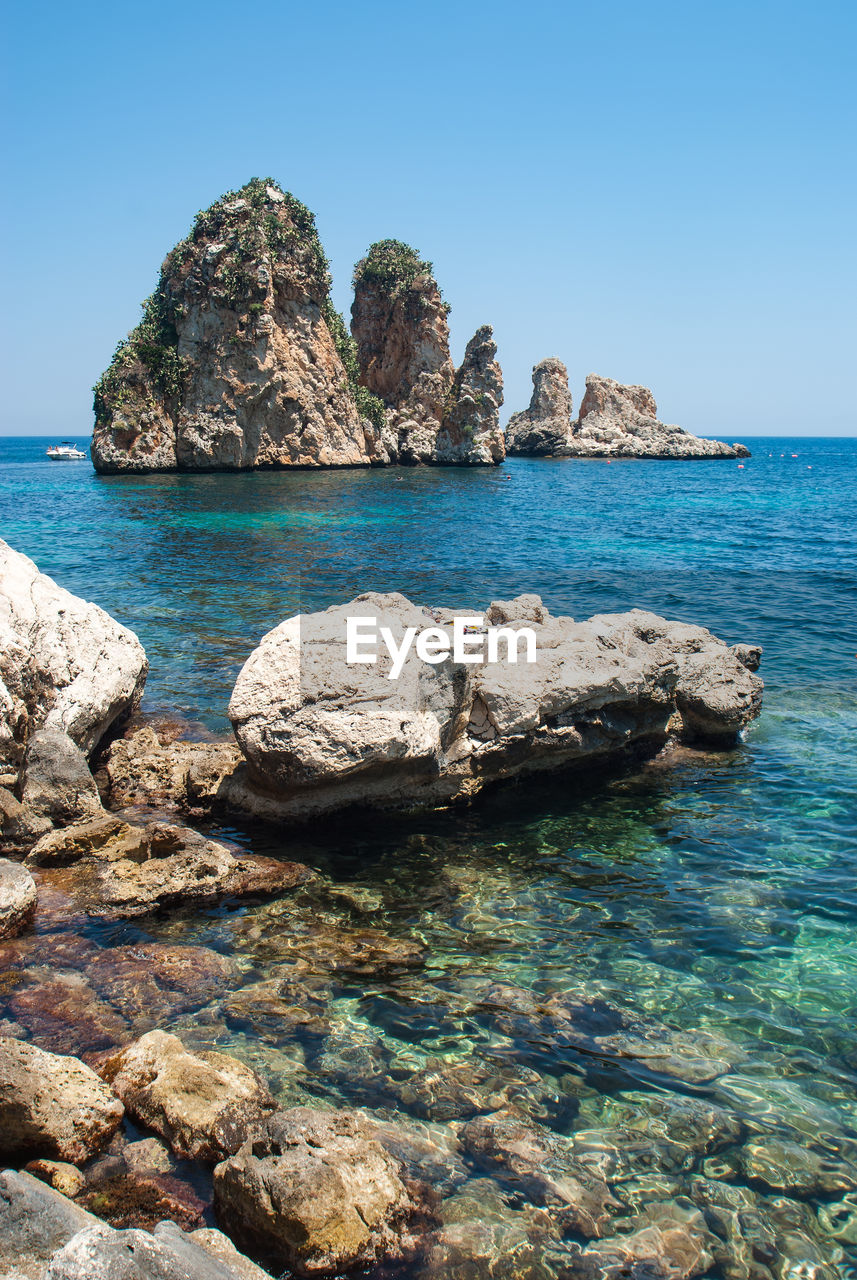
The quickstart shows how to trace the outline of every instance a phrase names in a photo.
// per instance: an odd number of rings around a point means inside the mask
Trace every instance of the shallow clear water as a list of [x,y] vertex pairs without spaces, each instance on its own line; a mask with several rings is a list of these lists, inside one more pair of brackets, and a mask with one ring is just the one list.
[[[419,818],[373,818],[292,834],[231,829],[237,843],[309,862],[325,879],[283,902],[91,931],[100,948],[143,938],[211,946],[238,962],[231,987],[174,1009],[175,1025],[193,1042],[227,1047],[259,1065],[289,1102],[320,1096],[447,1123],[473,1113],[459,1094],[444,1110],[438,1078],[466,1064],[513,1076],[530,1112],[564,1134],[615,1122],[615,1106],[643,1108],[657,1095],[712,1098],[741,1116],[750,1134],[778,1134],[841,1162],[857,1164],[857,654],[857,441],[756,441],[747,464],[512,461],[500,469],[97,478],[86,464],[49,464],[41,458],[46,441],[0,441],[0,534],[68,588],[97,602],[138,632],[150,657],[147,708],[176,710],[219,731],[235,674],[261,634],[289,614],[350,599],[364,589],[398,590],[420,602],[478,606],[525,591],[538,591],[552,610],[575,615],[638,606],[709,626],[724,639],[764,644],[765,712],[736,751],[608,775],[543,780],[491,794],[470,809]],[[651,1072],[639,1059],[582,1052],[501,1023],[484,1005],[488,980],[546,994],[581,989],[676,1029],[723,1038],[729,1069],[707,1084]],[[815,1188],[786,1192],[807,1205],[844,1275],[857,1276],[857,1198]],[[777,1217],[776,1192],[734,1163],[742,1140],[688,1167],[761,1194],[763,1212]],[[290,1022],[266,1008],[255,984],[275,978],[293,985],[289,998],[323,1020]],[[107,981],[94,989],[137,1030],[146,1025]],[[376,929],[374,960],[354,961],[359,936]],[[404,939],[426,948],[419,960],[390,956]]]

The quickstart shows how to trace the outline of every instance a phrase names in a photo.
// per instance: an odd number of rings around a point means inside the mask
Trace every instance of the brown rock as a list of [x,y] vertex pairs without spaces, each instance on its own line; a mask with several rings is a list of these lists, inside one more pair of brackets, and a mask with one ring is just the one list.
[[126,1173],[109,1178],[79,1197],[79,1203],[115,1228],[136,1228],[152,1231],[159,1222],[169,1219],[187,1232],[202,1226],[207,1206],[188,1183],[167,1174],[153,1173]]
[[161,1031],[151,1031],[107,1060],[100,1068],[102,1077],[110,1083],[134,1120],[162,1138],[177,1157],[210,1161],[220,1160],[238,1150],[249,1128],[275,1107],[274,1100],[258,1076],[237,1059],[214,1052],[190,1053],[178,1038]]
[[115,1008],[101,1000],[82,973],[37,972],[22,975],[22,983],[9,995],[9,1008],[15,1017],[42,1046],[56,1053],[89,1054],[114,1047],[128,1037],[128,1025]]
[[214,1172],[215,1204],[219,1220],[232,1237],[278,1257],[296,1273],[304,1276],[403,1259],[414,1247],[409,1221],[419,1206],[402,1181],[398,1162],[375,1140],[358,1115],[345,1112],[324,1112],[306,1108],[296,1108],[270,1116],[233,1157],[218,1165]]
[[161,822],[137,826],[108,815],[96,821],[74,825],[43,837],[31,851],[27,862],[45,867],[71,865],[72,869],[61,880],[88,916],[132,917],[181,903],[282,892],[308,879],[311,873],[300,864],[250,857],[237,857],[224,845],[205,838],[190,828]]
[[44,1156],[75,1164],[98,1152],[107,1144],[122,1120],[123,1106],[110,1088],[87,1066],[75,1058],[55,1055],[26,1042],[0,1036],[0,1155],[7,1158],[23,1154]]
[[86,1177],[75,1166],[62,1162],[42,1159],[29,1162],[25,1167],[26,1171],[47,1184],[66,1197],[74,1198],[86,1187]]

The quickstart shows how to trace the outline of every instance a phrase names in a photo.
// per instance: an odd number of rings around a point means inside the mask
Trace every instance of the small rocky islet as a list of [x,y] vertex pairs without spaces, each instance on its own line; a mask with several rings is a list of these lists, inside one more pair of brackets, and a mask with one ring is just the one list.
[[749,456],[746,447],[701,439],[660,421],[650,391],[590,374],[578,421],[572,421],[566,366],[552,358],[535,366],[532,404],[500,430],[503,379],[491,326],[482,325],[469,341],[457,370],[450,354],[448,312],[430,262],[399,240],[376,241],[354,268],[350,328],[330,300],[331,275],[311,211],[271,179],[254,179],[199,213],[188,236],[169,252],[139,324],[117,347],[111,363],[94,388],[95,423],[90,456],[98,473],[117,473],[412,465],[495,466],[509,455],[571,457],[731,458]]
[[[492,964],[491,930],[516,928],[519,907],[485,871],[480,885],[452,866],[443,871],[473,941],[465,964],[440,964],[428,909],[384,910],[390,894],[340,882],[303,861],[308,820],[353,812],[358,797],[376,812],[459,804],[530,772],[649,760],[668,767],[672,751],[726,751],[761,708],[758,647],[726,644],[702,629],[637,611],[582,621],[552,617],[537,596],[492,603],[487,621],[535,630],[545,661],[521,681],[501,663],[463,670],[409,659],[394,687],[380,666],[345,669],[336,645],[347,612],[367,607],[400,633],[407,625],[449,626],[450,610],[385,594],[280,624],[249,655],[230,702],[234,740],[197,741],[178,725],[139,716],[147,659],[136,637],[95,606],[69,595],[6,544],[0,544],[0,1148],[0,1270],[9,1277],[91,1280],[118,1276],[261,1280],[265,1275],[592,1280],[837,1279],[857,1239],[857,1143],[798,1112],[740,1105],[749,1081],[743,1048],[722,1034],[628,1002],[612,984],[569,966],[550,983],[515,982]],[[240,822],[266,820],[274,856],[249,855],[240,844]]]

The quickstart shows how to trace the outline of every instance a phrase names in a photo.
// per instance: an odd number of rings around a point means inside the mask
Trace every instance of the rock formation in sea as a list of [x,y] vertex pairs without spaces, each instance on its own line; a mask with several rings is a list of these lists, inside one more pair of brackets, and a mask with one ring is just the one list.
[[88,755],[112,727],[131,714],[139,705],[148,669],[145,653],[137,637],[97,606],[72,595],[39,570],[33,562],[0,540],[0,763],[19,765],[28,739],[40,728],[61,730]]
[[572,407],[565,366],[558,360],[550,358],[533,367],[533,395],[528,409],[511,417],[506,429],[506,450],[509,455],[579,457],[630,457],[676,459],[734,458],[750,456],[750,451],[742,444],[727,444],[697,437],[680,427],[659,422],[654,398],[649,388],[621,384],[611,379],[592,374],[587,376],[585,393],[577,421],[571,422]]
[[558,358],[548,357],[532,368],[533,392],[528,409],[512,415],[505,431],[506,452],[510,455],[535,456],[560,455],[569,451],[572,445],[572,399],[569,389],[567,368]]
[[376,448],[378,460],[404,464],[424,463],[486,465],[498,464],[505,454],[499,424],[499,408],[502,403],[502,376],[490,327],[482,326],[468,343],[463,364],[456,373],[449,349],[448,305],[444,302],[430,262],[422,260],[414,249],[394,239],[375,243],[355,267],[352,324],[360,382],[384,406]]
[[650,389],[640,386],[625,386],[611,379],[592,374],[586,377],[586,390],[574,430],[571,451],[575,456],[622,456],[683,459],[748,457],[750,451],[741,444],[728,444],[696,437],[679,426],[664,424],[657,419],[657,406]]
[[239,469],[258,467],[329,467],[368,464],[370,457],[357,404],[353,347],[342,319],[331,306],[329,269],[311,212],[269,179],[253,179],[237,192],[230,192],[198,215],[190,234],[167,255],[156,290],[144,305],[143,320],[118,347],[110,366],[95,387],[95,426],[90,454],[100,472]]

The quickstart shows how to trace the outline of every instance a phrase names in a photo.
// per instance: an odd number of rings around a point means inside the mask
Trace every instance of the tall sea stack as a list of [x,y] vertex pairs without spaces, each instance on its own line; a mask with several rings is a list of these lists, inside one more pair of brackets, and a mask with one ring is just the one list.
[[118,347],[110,366],[95,388],[95,424],[91,454],[100,472],[240,469],[259,467],[323,467],[365,465],[372,459],[358,410],[356,368],[350,336],[329,300],[330,276],[312,213],[270,179],[255,179],[198,214],[190,234],[171,251],[162,267],[157,289],[144,305],[143,320]]
[[490,326],[483,326],[469,343],[462,366],[457,373],[449,352],[448,305],[444,302],[430,262],[424,261],[413,248],[394,239],[375,243],[355,267],[352,321],[360,383],[384,405],[378,448],[382,460],[407,464],[495,465],[504,458],[503,438],[499,428],[499,408],[502,403],[502,377]]

